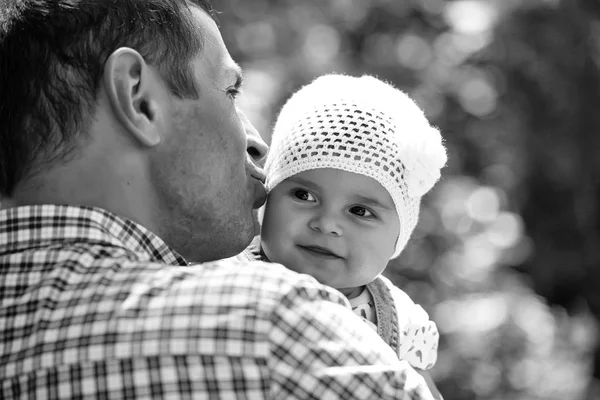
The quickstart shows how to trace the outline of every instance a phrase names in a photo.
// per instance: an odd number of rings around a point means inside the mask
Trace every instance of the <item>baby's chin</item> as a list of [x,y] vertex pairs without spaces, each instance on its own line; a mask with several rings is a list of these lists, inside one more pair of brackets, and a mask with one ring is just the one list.
[[364,289],[364,284],[363,286],[351,287],[338,288],[336,289],[346,296],[349,299],[357,297],[361,294]]
[[343,294],[348,298],[352,298],[356,297],[361,294],[364,289],[365,285],[356,285],[352,283],[348,282],[341,282],[338,280],[326,279],[328,278],[311,275],[320,283],[327,286],[334,288]]
[[314,278],[321,284],[334,288],[348,297],[347,292],[351,297],[356,293],[360,294],[362,291],[365,285],[355,285],[354,283],[341,281],[337,276],[333,277],[327,275],[317,267],[312,268],[307,268],[307,265],[301,261],[296,260],[292,257],[288,257],[278,254],[273,254],[269,255],[268,250],[264,249],[266,257],[272,262],[275,262],[283,265],[287,268],[295,272],[312,276]]

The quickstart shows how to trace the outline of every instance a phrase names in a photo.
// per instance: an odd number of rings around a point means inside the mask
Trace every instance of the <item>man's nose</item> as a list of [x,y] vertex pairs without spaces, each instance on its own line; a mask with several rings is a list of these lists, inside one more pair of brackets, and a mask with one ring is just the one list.
[[238,110],[246,135],[247,139],[247,152],[255,163],[261,163],[265,158],[268,152],[268,145],[264,141],[257,130],[242,111]]

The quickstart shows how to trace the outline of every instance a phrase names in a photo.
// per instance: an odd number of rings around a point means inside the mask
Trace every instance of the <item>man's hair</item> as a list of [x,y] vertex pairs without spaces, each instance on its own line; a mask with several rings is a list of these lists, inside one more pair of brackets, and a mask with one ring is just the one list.
[[129,47],[138,51],[145,60],[156,68],[168,84],[172,93],[181,98],[193,98],[198,96],[190,65],[191,59],[201,51],[202,41],[191,16],[190,6],[198,6],[215,19],[215,15],[209,0],[4,0],[0,14],[0,196],[11,196],[17,184],[45,164],[66,159],[77,147],[76,135],[87,130],[94,112],[98,87],[103,73],[104,65],[110,54],[120,47]]

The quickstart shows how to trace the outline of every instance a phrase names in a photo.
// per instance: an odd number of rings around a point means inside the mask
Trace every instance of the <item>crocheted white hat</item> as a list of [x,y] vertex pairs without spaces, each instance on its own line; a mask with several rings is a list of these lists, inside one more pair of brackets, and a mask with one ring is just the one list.
[[389,192],[394,202],[400,223],[400,232],[393,257],[397,257],[405,246],[417,223],[421,197],[428,192],[440,177],[440,169],[445,165],[447,158],[439,131],[430,125],[423,112],[410,97],[390,85],[370,76],[354,77],[339,75],[326,75],[318,78],[294,94],[283,107],[276,122],[265,166],[267,191],[271,190],[285,179],[303,171],[320,168],[333,168],[364,175],[375,179]]

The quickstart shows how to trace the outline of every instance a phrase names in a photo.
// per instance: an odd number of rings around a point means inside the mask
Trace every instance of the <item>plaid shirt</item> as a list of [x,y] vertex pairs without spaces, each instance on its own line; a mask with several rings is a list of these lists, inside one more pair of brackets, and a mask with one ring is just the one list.
[[0,210],[0,398],[70,399],[75,398],[132,399],[144,398],[205,399],[429,399],[430,395],[420,377],[394,354],[375,333],[353,315],[340,294],[321,285],[308,276],[293,273],[278,265],[258,262],[244,263],[230,259],[191,267],[162,241],[143,227],[99,209],[78,207],[43,205]]

